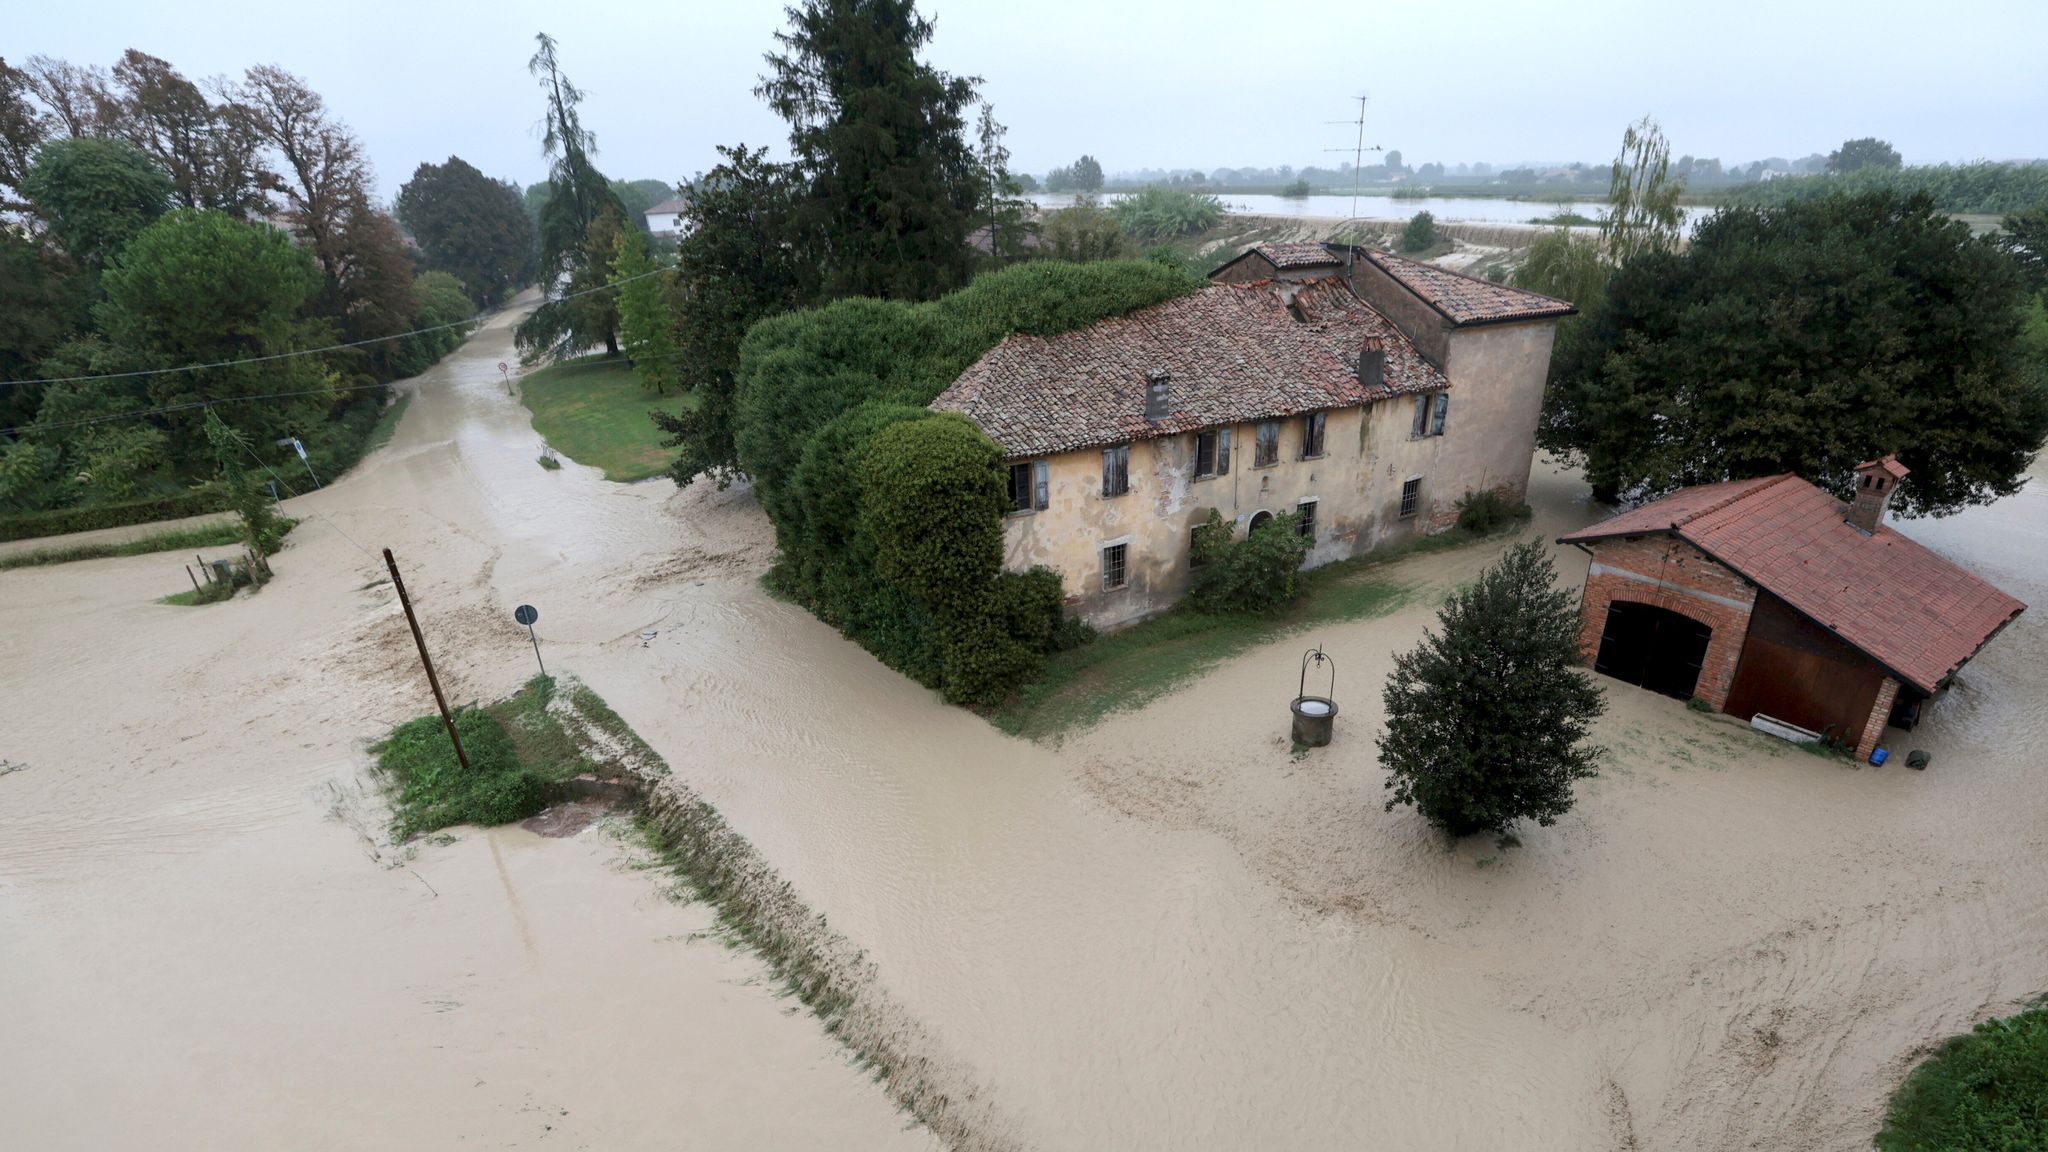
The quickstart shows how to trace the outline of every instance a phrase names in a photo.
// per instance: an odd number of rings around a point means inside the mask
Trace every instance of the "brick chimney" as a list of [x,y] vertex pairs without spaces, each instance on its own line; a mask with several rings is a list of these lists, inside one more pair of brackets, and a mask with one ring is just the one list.
[[1383,342],[1378,336],[1368,336],[1363,339],[1358,362],[1358,379],[1362,389],[1373,390],[1380,388],[1384,384],[1385,355]]
[[1170,373],[1163,370],[1153,370],[1146,373],[1147,382],[1145,416],[1148,421],[1155,421],[1163,419],[1171,413]]
[[1856,466],[1857,486],[1846,520],[1865,534],[1871,534],[1882,520],[1898,481],[1908,474],[1909,470],[1898,462],[1895,455],[1889,454]]

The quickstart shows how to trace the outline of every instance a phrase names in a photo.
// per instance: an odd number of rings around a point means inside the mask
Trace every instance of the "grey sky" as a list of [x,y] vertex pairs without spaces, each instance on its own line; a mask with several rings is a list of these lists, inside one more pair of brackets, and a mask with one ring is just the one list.
[[[1932,4],[1726,0],[1694,5],[1587,0],[1566,3],[1225,3],[1214,0],[924,0],[939,29],[929,57],[942,68],[983,77],[1020,169],[1036,173],[1090,151],[1109,169],[1332,164],[1349,141],[1350,96],[1369,91],[1368,142],[1402,150],[1407,163],[1611,158],[1624,123],[1647,112],[1658,117],[1678,152],[1736,161],[1828,151],[1847,136],[1887,137],[1913,162],[2048,156],[2048,74],[2037,58],[2048,29],[2044,0],[1954,0]],[[489,173],[530,183],[544,172],[534,134],[541,96],[523,68],[539,28],[558,37],[568,74],[589,93],[584,122],[598,134],[601,167],[614,177],[676,179],[712,165],[717,143],[782,144],[782,127],[749,92],[782,17],[779,2],[508,2],[466,7],[424,0],[308,5],[100,0],[91,3],[10,3],[0,50],[11,61],[39,52],[105,66],[130,46],[167,58],[195,79],[273,62],[307,78],[367,142],[388,196],[419,162],[459,154]]]

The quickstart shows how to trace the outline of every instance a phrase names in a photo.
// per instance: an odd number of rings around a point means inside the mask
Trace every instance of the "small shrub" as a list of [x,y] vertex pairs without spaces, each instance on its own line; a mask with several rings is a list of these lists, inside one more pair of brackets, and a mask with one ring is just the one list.
[[559,461],[556,457],[548,454],[544,454],[537,458],[538,465],[545,470],[555,471],[561,468]]
[[1694,712],[1705,714],[1713,714],[1715,710],[1712,704],[1700,696],[1693,696],[1687,702],[1687,708]]
[[2048,1008],[2037,1008],[2008,1018],[1980,1023],[1972,1032],[1948,1039],[1931,1058],[1910,1073],[1893,1098],[1875,1144],[1881,1152],[2035,1152],[2048,1147]]
[[1312,194],[1312,188],[1309,182],[1303,177],[1285,186],[1280,193],[1282,197],[1294,199],[1306,198]]
[[1405,252],[1415,252],[1427,249],[1435,245],[1438,239],[1433,214],[1425,210],[1419,212],[1412,218],[1402,232],[1399,243],[1401,250]]
[[1497,490],[1468,491],[1455,502],[1458,512],[1457,527],[1475,534],[1484,534],[1515,520],[1527,518],[1530,512],[1527,506],[1510,504]]
[[1195,531],[1190,559],[1195,571],[1188,599],[1200,611],[1224,613],[1264,613],[1274,611],[1292,601],[1299,590],[1299,571],[1311,543],[1298,532],[1299,516],[1292,513],[1271,517],[1240,541],[1232,539],[1233,526],[1212,509],[1209,519]]

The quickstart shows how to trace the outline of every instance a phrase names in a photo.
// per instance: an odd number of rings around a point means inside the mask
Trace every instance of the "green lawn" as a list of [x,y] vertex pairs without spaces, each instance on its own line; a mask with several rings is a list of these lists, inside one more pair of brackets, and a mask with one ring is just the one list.
[[662,474],[670,464],[674,451],[660,446],[663,435],[647,416],[652,408],[677,413],[694,399],[677,393],[657,397],[642,387],[625,360],[596,357],[565,362],[530,373],[518,382],[519,395],[532,413],[535,430],[559,453],[581,464],[602,469],[607,480],[627,483]]
[[1048,658],[1043,672],[989,717],[1002,730],[1038,741],[1055,741],[1069,731],[1087,727],[1112,713],[1139,708],[1240,652],[1318,623],[1381,616],[1406,605],[1417,590],[1386,567],[1394,559],[1518,533],[1524,521],[1517,519],[1497,531],[1483,535],[1455,529],[1303,573],[1300,597],[1278,613],[1266,616],[1201,613],[1185,606]]

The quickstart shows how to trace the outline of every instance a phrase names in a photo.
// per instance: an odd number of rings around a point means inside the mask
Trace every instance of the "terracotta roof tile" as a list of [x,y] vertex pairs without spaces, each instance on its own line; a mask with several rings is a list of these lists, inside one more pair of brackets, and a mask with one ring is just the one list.
[[[1396,395],[1448,389],[1448,382],[1389,321],[1358,299],[1340,278],[1328,277],[1295,284],[1210,285],[1187,296],[1057,336],[1011,336],[982,356],[933,402],[933,409],[964,412],[1000,445],[1007,458],[1043,455],[1358,404]],[[1148,373],[1170,373],[1171,414],[1155,422],[1144,417]],[[1385,354],[1384,382],[1370,389],[1357,378],[1359,354],[1368,339],[1378,339]]]
[[1359,248],[1356,255],[1373,263],[1457,325],[1566,316],[1577,310],[1568,302],[1468,276],[1432,265],[1381,251]]
[[1562,543],[1588,543],[1617,536],[1666,531],[1686,540],[1889,668],[1923,692],[1933,692],[2025,605],[1886,525],[1867,536],[1846,521],[1844,504],[1797,476],[1787,475],[1689,488],[1561,538]]
[[1314,267],[1339,266],[1343,261],[1322,244],[1311,242],[1288,242],[1284,243],[1265,243],[1254,246],[1251,250],[1259,253],[1277,268],[1286,269]]

